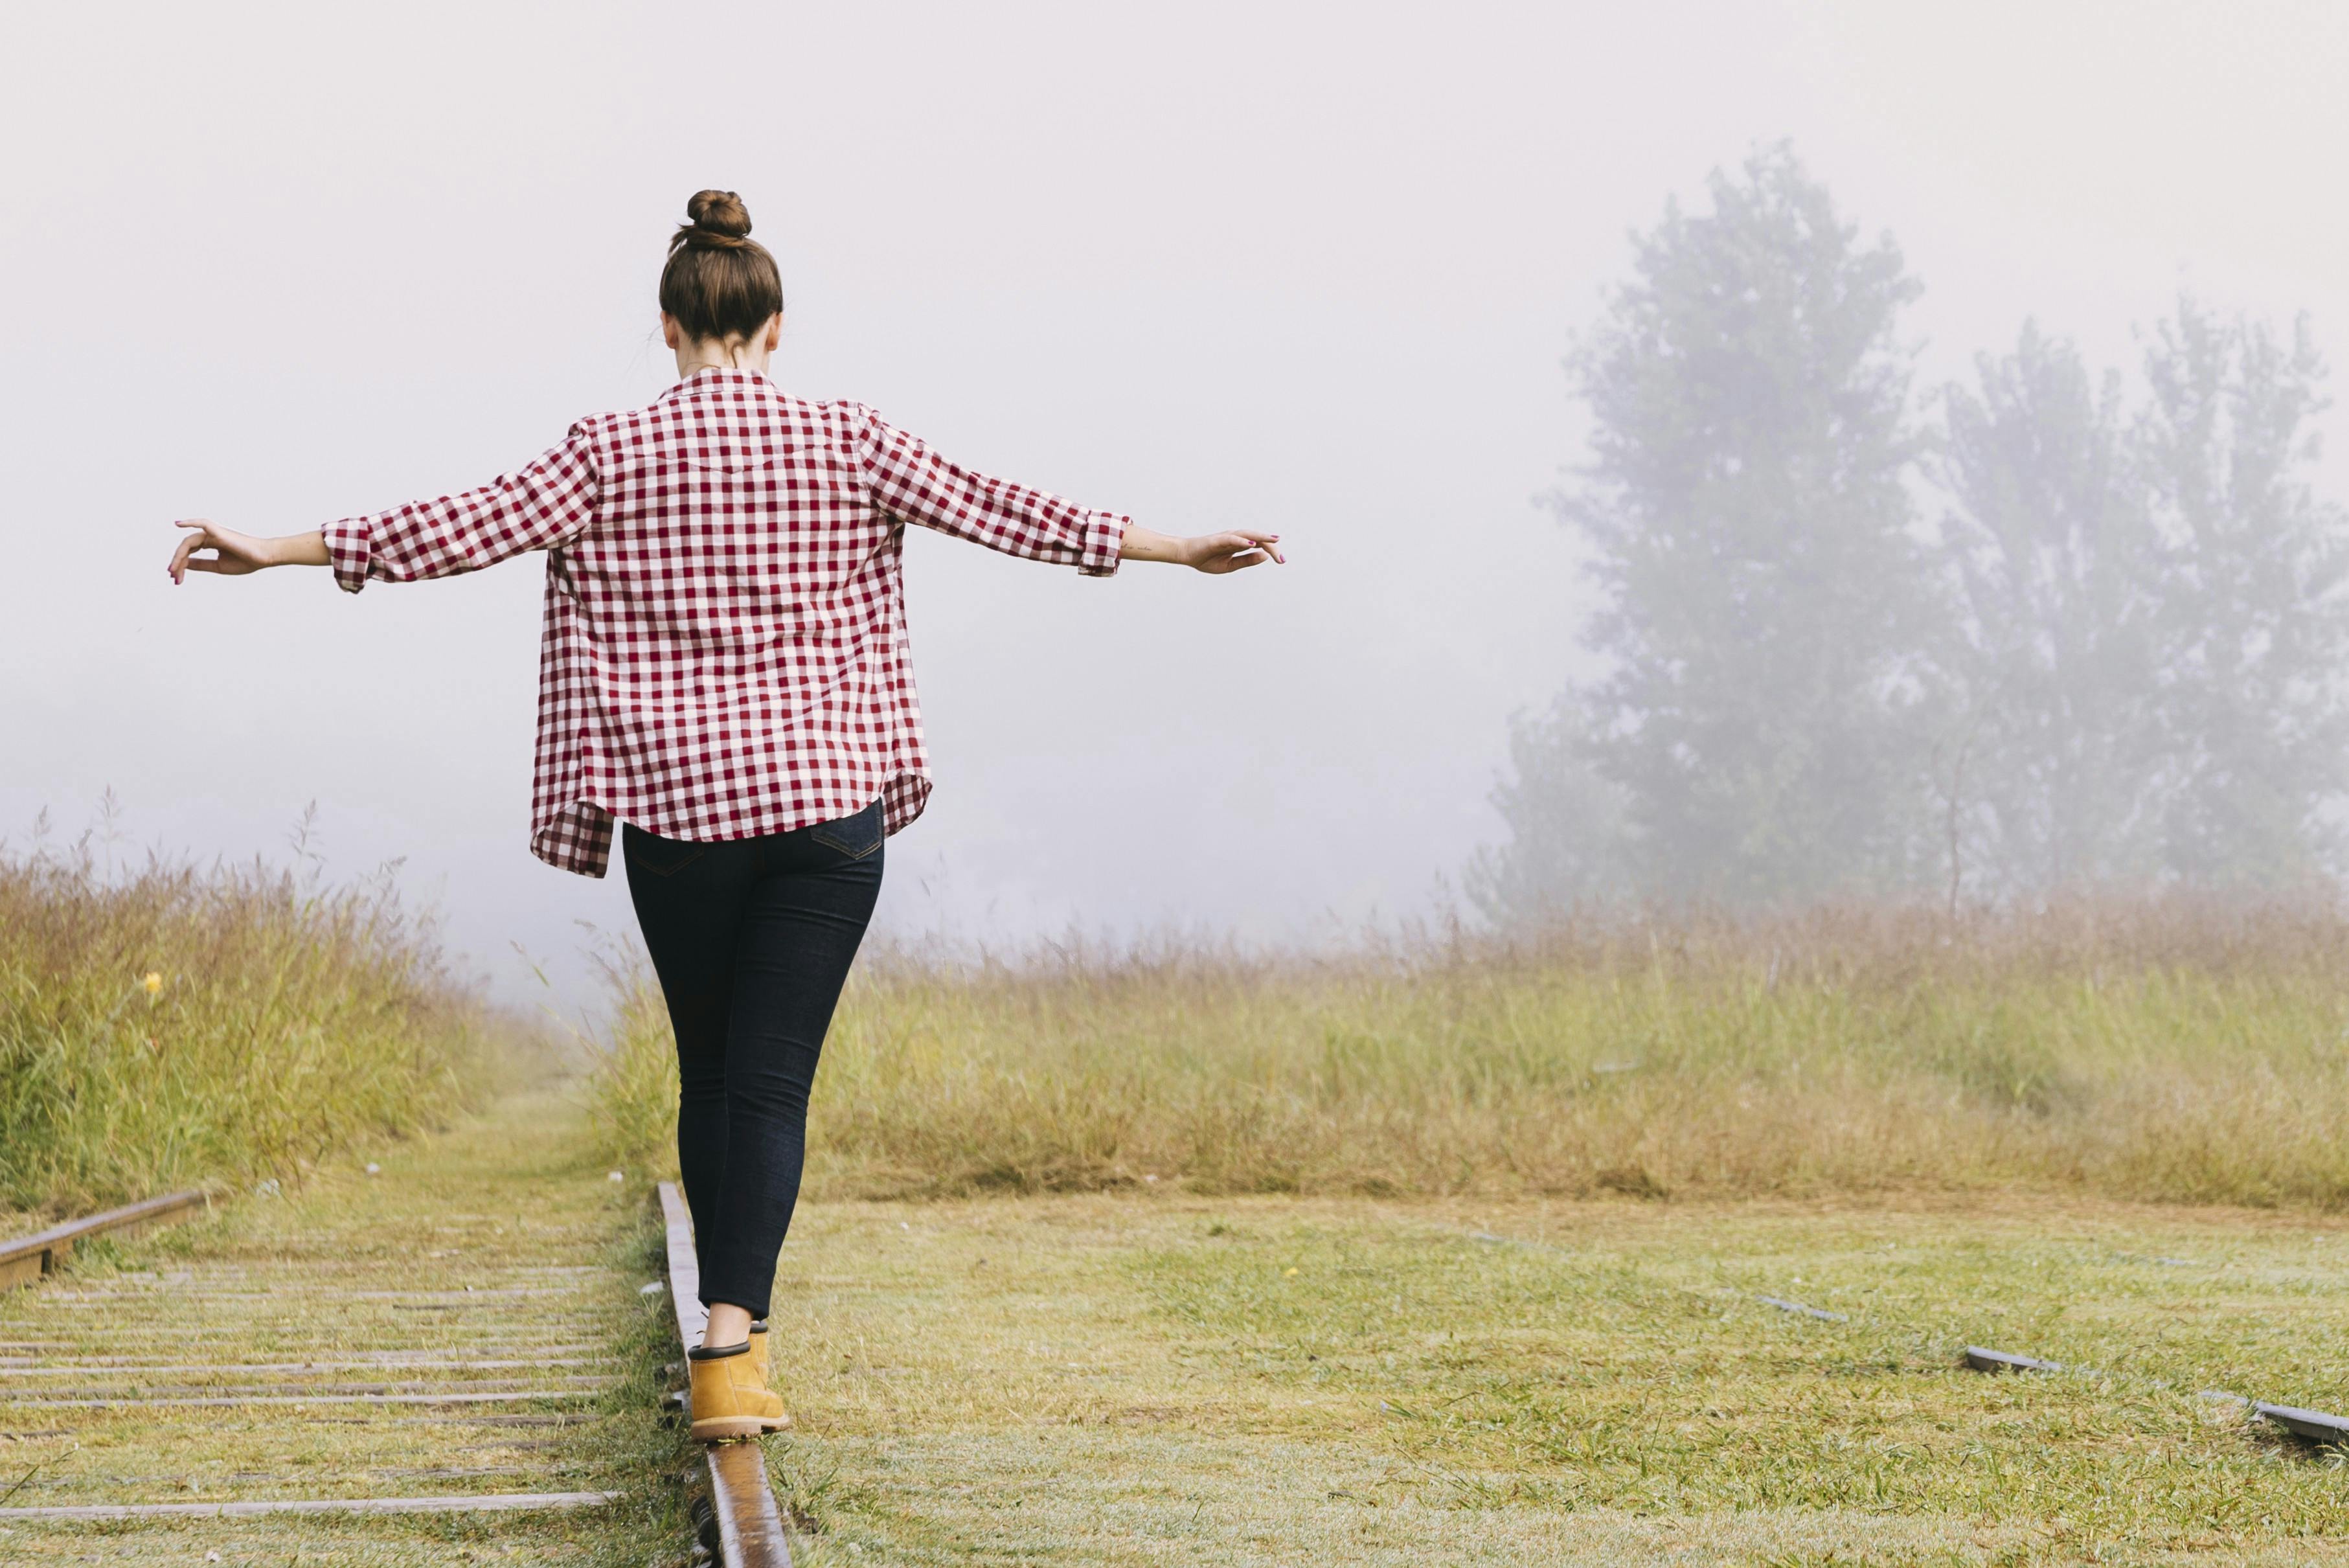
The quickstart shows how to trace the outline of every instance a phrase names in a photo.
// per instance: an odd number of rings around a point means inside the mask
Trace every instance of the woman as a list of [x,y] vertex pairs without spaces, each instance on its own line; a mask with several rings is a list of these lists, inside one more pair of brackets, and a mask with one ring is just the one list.
[[1179,539],[953,465],[861,404],[800,400],[766,379],[783,310],[778,270],[733,192],[702,191],[673,239],[657,293],[663,333],[681,380],[648,408],[582,419],[554,450],[484,488],[265,540],[187,520],[168,570],[238,575],[277,565],[326,566],[345,590],[479,569],[528,549],[547,552],[533,808],[532,852],[562,869],[602,877],[617,820],[632,901],[673,1020],[680,1065],[679,1161],[698,1244],[708,1329],[689,1355],[691,1435],[704,1440],[775,1430],[789,1420],[767,1382],[762,1320],[800,1183],[807,1100],[824,1033],[878,895],[885,840],[920,815],[931,787],[906,646],[900,568],[905,524],[922,524],[1009,553],[1105,577],[1123,561],[1166,561],[1220,575],[1280,557],[1275,535],[1246,530]]

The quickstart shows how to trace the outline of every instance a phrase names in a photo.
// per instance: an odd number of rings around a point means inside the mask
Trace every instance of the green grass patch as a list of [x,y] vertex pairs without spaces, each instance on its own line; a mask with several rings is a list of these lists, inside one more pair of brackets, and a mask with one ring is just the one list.
[[[1175,1196],[827,1206],[811,1212],[786,1255],[778,1382],[800,1418],[782,1479],[818,1493],[804,1563],[1975,1563],[2349,1561],[2349,1498],[2340,1460],[2194,1396],[2210,1386],[2335,1410],[2349,1403],[2349,1234],[2334,1222],[2082,1202],[1847,1208],[1533,1202],[1465,1206]],[[2094,1371],[1997,1377],[1959,1367],[1969,1342],[2072,1361]],[[1758,1303],[1766,1293],[1846,1313],[1845,1324],[1787,1315]],[[1483,1228],[1536,1244],[1472,1241]]]
[[406,910],[389,877],[341,888],[265,868],[149,862],[127,875],[104,876],[85,846],[78,852],[0,855],[0,1209],[67,1212],[222,1179],[289,1178],[355,1142],[415,1134],[479,1099],[488,1082],[489,1019],[474,992],[450,973],[429,922]]

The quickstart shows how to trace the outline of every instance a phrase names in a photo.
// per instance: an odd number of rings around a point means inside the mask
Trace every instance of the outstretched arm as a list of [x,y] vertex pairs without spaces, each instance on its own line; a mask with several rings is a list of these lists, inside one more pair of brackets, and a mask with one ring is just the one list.
[[560,545],[585,531],[594,519],[598,482],[589,440],[576,426],[567,441],[526,466],[476,490],[336,522],[322,529],[275,538],[256,538],[200,520],[188,521],[168,570],[177,584],[189,569],[234,576],[281,565],[332,566],[338,586],[356,593],[369,580],[407,581],[477,570],[523,551]]
[[1056,495],[976,472],[947,460],[919,440],[865,410],[859,453],[874,503],[893,518],[945,532],[1022,558],[1074,566],[1083,576],[1111,576],[1123,560],[1169,562],[1219,575],[1281,557],[1275,535],[1243,530],[1182,539],[1141,527],[1121,514],[1080,507]]

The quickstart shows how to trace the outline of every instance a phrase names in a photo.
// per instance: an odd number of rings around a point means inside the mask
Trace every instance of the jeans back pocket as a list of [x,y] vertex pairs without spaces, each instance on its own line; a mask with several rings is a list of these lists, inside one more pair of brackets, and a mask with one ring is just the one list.
[[879,848],[885,836],[885,821],[881,800],[877,799],[852,815],[811,826],[806,831],[811,838],[854,859],[864,859]]
[[624,856],[630,866],[660,877],[670,877],[699,859],[709,850],[709,845],[663,837],[626,824],[622,834]]

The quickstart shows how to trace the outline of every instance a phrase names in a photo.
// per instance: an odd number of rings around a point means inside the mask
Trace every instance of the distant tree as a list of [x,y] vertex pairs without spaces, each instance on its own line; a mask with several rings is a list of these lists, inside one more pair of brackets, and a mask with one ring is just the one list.
[[1569,690],[1539,717],[1520,717],[1511,726],[1511,774],[1497,785],[1491,798],[1513,833],[1506,847],[1480,849],[1466,868],[1463,884],[1473,904],[1498,923],[1537,922],[1577,909],[1619,903],[1634,890],[1625,872],[1626,803],[1624,790],[1597,771],[1587,743],[1596,726],[1579,693]]
[[2089,883],[2151,882],[2162,871],[2163,739],[2158,673],[2164,547],[2133,452],[2117,374],[2094,383],[2075,348],[2026,325],[2012,355],[1978,358],[1975,386],[1944,388],[1936,473],[1951,502],[1940,535],[1957,604],[1931,683],[1951,892],[1968,870],[1967,892],[1997,894]]
[[[1710,179],[1711,212],[1691,215],[1671,203],[1655,230],[1634,237],[1634,273],[1568,364],[1593,416],[1592,456],[1557,508],[1588,541],[1608,603],[1587,636],[1612,673],[1518,731],[1515,777],[1495,797],[1512,834],[1474,888],[1489,911],[1506,917],[1606,872],[1636,896],[1751,903],[1913,884],[1931,852],[1920,835],[1929,772],[1909,710],[1917,693],[1919,622],[1934,616],[1904,475],[1918,451],[1907,408],[1912,354],[1898,337],[1899,313],[1919,292],[1889,235],[1866,245],[1784,145]],[[1586,821],[1594,802],[1620,809],[1619,829],[1601,813]]]
[[2341,590],[2349,562],[2349,518],[2313,494],[2307,477],[2321,451],[2311,421],[2326,408],[2325,369],[2303,317],[2283,336],[2263,324],[2220,317],[2186,299],[2151,335],[2145,361],[2149,397],[2133,434],[2166,548],[2158,631],[2165,775],[2163,856],[2173,875],[2199,885],[2277,888],[2338,868],[2339,833],[2325,816],[2349,784],[2349,706],[2344,703],[2343,666],[2349,650],[2349,606]]

